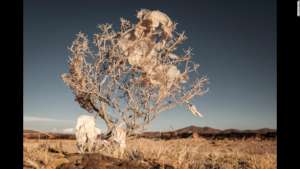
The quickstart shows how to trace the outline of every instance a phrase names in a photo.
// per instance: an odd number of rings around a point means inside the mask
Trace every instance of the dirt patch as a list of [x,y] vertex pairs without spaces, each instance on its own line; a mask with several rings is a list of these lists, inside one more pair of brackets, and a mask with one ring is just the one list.
[[82,154],[84,155],[76,154],[72,154],[74,155],[70,155],[66,158],[71,162],[60,165],[57,169],[174,169],[174,167],[167,165],[161,165],[157,163],[144,161],[123,160],[99,154]]

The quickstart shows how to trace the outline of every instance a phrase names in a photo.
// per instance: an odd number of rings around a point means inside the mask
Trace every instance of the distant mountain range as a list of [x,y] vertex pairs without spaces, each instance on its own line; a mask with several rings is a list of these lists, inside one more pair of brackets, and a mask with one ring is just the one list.
[[31,130],[24,129],[23,132],[23,138],[30,139],[75,139],[75,135],[73,134],[54,133],[50,132],[43,132],[39,131]]
[[[248,138],[257,137],[265,139],[272,139],[276,138],[277,134],[276,129],[262,128],[263,129],[251,130],[226,129],[225,130],[217,129],[209,127],[199,127],[194,125],[179,129],[173,131],[159,132],[155,131],[151,132],[145,132],[135,135],[138,137],[156,139],[154,138],[161,139],[168,139],[185,138],[194,137],[196,133],[200,137],[211,139],[222,139],[227,138],[231,139],[231,138],[235,139]],[[73,134],[52,133],[48,133],[31,130],[23,130],[23,137],[29,139],[39,139],[37,138],[44,139],[75,139],[75,135]]]
[[183,128],[172,131],[162,132],[145,132],[139,135],[139,137],[152,138],[169,139],[195,137],[193,136],[197,135],[200,137],[202,137],[210,139],[219,139],[230,138],[237,139],[244,138],[257,137],[265,139],[267,139],[272,138],[270,139],[276,138],[277,132],[275,129],[264,128],[255,130],[248,130],[228,129],[222,130],[209,127],[188,126],[188,127]]
[[262,134],[270,132],[276,132],[276,129],[262,128],[263,129],[252,130],[248,130],[230,129],[224,129],[226,130],[217,129],[209,127],[203,127],[193,126],[194,125],[190,126],[176,130],[174,131],[179,133],[192,132],[196,132],[200,134],[209,134],[226,133],[257,133]]

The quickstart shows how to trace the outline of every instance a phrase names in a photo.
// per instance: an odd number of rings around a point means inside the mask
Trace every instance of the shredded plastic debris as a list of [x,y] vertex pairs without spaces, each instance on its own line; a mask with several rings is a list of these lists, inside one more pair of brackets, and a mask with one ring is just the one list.
[[203,117],[203,116],[197,109],[195,105],[189,104],[188,109],[189,107],[189,109],[192,113],[195,117],[196,116]]
[[82,115],[78,117],[77,121],[75,134],[78,148],[81,153],[88,152],[92,152],[95,150],[97,142],[97,136],[102,133],[100,129],[96,128],[95,117],[86,115]]

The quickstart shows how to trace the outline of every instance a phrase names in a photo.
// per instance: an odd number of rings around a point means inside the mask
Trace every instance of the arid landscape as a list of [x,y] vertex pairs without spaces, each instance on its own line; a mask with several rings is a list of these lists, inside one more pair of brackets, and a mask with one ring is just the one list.
[[87,3],[86,1],[28,1],[24,2],[24,40],[23,101],[23,169],[277,169],[277,130],[276,41],[276,1],[250,1],[246,3],[239,1],[228,1],[221,3],[214,1],[197,1],[189,3],[185,1],[95,1]]
[[220,130],[207,127],[201,127],[192,126],[181,129],[167,132],[146,132],[136,136],[127,139],[127,147],[123,156],[119,156],[113,152],[105,150],[100,153],[89,153],[82,155],[77,153],[75,135],[69,134],[41,133],[29,130],[24,130],[24,144],[23,146],[24,168],[41,168],[52,169],[56,168],[65,169],[77,169],[81,168],[94,169],[170,169],[174,168],[179,169],[275,169],[277,166],[277,151],[276,130],[271,129],[249,130],[236,130],[232,129],[224,130]]

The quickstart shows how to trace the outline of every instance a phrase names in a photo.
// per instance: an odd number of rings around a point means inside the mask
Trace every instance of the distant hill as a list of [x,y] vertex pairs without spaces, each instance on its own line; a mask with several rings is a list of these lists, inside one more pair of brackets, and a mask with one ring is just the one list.
[[43,132],[31,130],[25,130],[27,129],[23,130],[23,138],[28,139],[75,139],[75,135],[73,134],[54,133],[48,132]]
[[275,129],[264,128],[255,130],[248,130],[228,129],[222,130],[209,127],[188,126],[188,127],[183,128],[172,131],[162,132],[145,132],[139,135],[138,137],[151,138],[170,139],[179,138],[187,138],[192,137],[193,133],[196,134],[201,137],[209,139],[222,139],[226,138],[231,139],[252,138],[257,137],[264,139],[272,139],[276,138],[277,133]]
[[194,132],[206,134],[209,133],[217,133],[221,131],[220,129],[217,129],[209,127],[201,127],[193,126],[194,125],[183,128],[175,130],[174,132],[183,133],[192,133]]
[[25,129],[24,128],[23,133],[40,133],[37,131],[31,130]]
[[[209,127],[199,127],[194,125],[179,129],[173,131],[159,132],[155,131],[151,132],[145,132],[135,135],[138,137],[156,139],[166,139],[187,138],[191,137],[195,133],[201,137],[209,139],[223,139],[225,138],[232,139],[253,138],[258,137],[264,139],[275,139],[277,135],[277,131],[274,129],[265,128],[254,130],[248,130],[228,129],[222,130]],[[52,133],[50,132],[48,133],[31,130],[26,130],[26,128],[23,132],[23,137],[29,139],[39,139],[37,138],[44,139],[75,139],[75,135],[73,134]]]
[[276,132],[276,131],[275,129],[263,128],[262,129],[252,130],[246,130],[230,129],[226,129],[219,132],[221,133],[254,133],[263,134],[271,132]]

